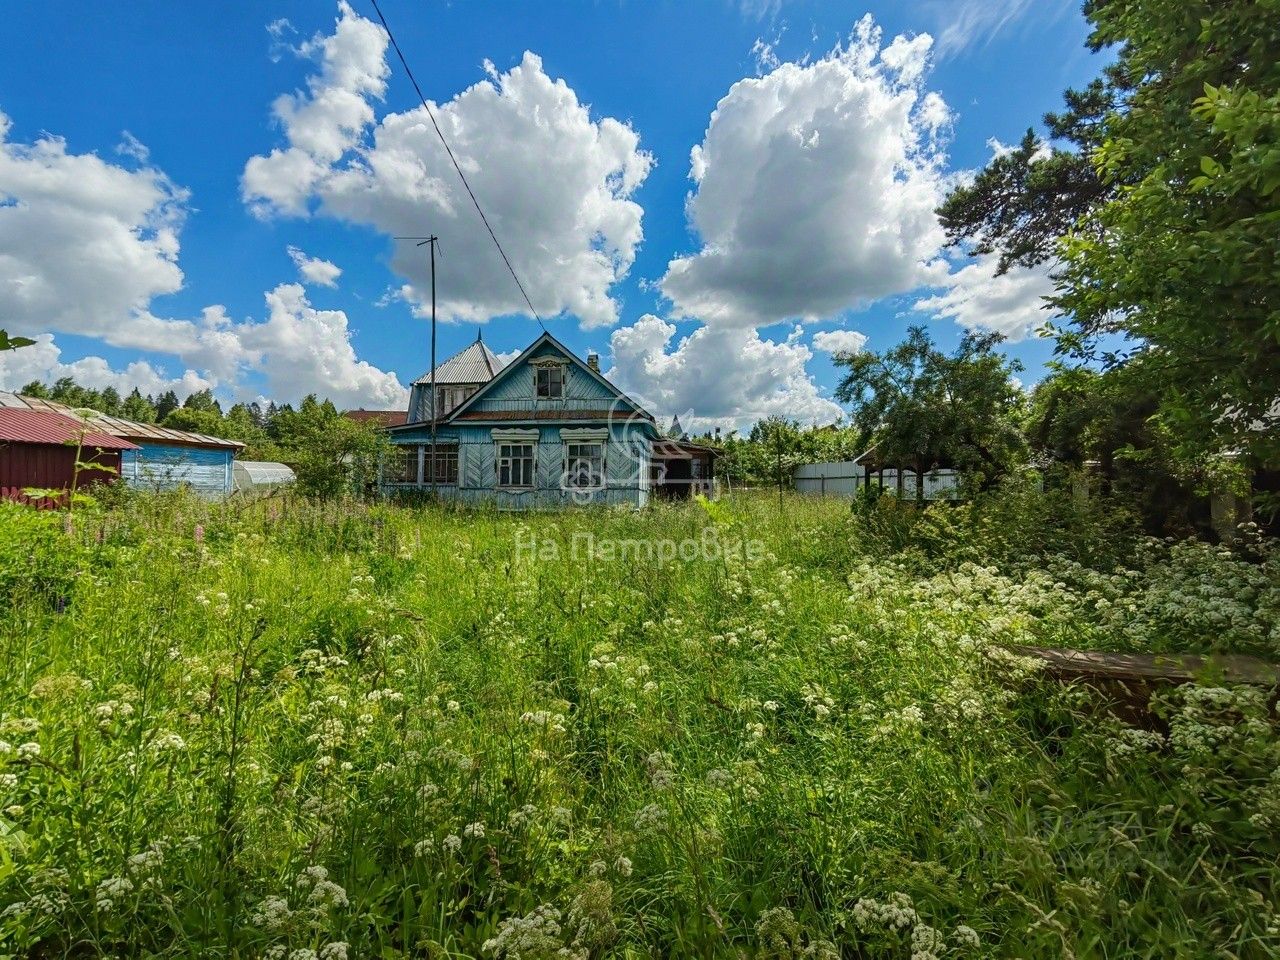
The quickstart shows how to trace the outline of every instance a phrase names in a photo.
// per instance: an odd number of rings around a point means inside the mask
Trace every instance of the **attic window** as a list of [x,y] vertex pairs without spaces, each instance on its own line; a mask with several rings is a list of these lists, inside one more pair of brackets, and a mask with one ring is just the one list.
[[536,367],[535,370],[536,397],[540,399],[559,399],[563,397],[563,393],[565,374],[563,366],[556,364]]
[[437,407],[440,416],[444,416],[458,406],[473,393],[475,388],[461,387],[437,387]]

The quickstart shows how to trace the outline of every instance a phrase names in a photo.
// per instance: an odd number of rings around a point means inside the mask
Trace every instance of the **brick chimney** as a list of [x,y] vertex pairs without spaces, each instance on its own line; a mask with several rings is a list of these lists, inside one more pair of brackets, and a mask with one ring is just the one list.
[[597,373],[600,373],[599,355],[595,352],[589,352],[586,361],[589,368]]

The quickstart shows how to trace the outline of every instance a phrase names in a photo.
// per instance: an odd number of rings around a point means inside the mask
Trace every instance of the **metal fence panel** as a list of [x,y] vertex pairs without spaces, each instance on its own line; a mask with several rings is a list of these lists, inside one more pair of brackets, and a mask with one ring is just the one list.
[[[852,461],[841,462],[804,464],[797,467],[793,476],[797,492],[820,496],[853,497],[867,481],[864,467]],[[924,480],[924,494],[926,499],[953,498],[958,495],[960,476],[956,470],[941,469],[926,473]],[[888,491],[896,491],[898,482],[898,470],[887,469],[879,473],[873,472],[870,477],[870,484]],[[904,497],[915,498],[915,471],[903,470],[902,475]]]

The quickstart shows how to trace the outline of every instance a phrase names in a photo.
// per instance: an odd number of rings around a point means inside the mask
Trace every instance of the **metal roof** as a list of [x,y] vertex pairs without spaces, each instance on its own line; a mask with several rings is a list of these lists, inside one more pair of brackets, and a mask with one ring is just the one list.
[[692,459],[698,453],[710,454],[713,460],[720,455],[720,451],[713,447],[688,441],[667,438],[654,441],[651,448],[651,453],[655,458],[664,459]]
[[64,445],[80,442],[84,447],[119,450],[137,449],[137,445],[91,428],[89,424],[73,417],[52,411],[7,407],[0,407],[0,441],[11,443],[24,443],[50,445]]
[[445,421],[452,419],[460,421],[530,421],[539,420],[562,421],[584,420],[625,422],[636,419],[652,421],[646,412],[640,411],[637,417],[625,416],[615,409],[552,409],[497,410],[467,410],[455,418],[445,417]]
[[360,409],[345,411],[343,415],[347,418],[360,423],[374,422],[380,426],[387,427],[403,425],[407,422],[408,415],[406,411],[400,410],[368,410]]
[[[437,367],[435,379],[437,385],[484,383],[492,379],[505,365],[479,338],[475,342]],[[432,372],[428,371],[415,381],[415,385],[430,385]]]
[[[186,431],[137,422],[107,415],[97,411],[82,411],[96,426],[106,433],[134,440],[194,446],[217,447],[227,449],[239,449],[245,446],[242,442]],[[11,408],[50,412],[66,415],[79,419],[78,413],[70,406],[56,402],[0,390],[0,409]]]

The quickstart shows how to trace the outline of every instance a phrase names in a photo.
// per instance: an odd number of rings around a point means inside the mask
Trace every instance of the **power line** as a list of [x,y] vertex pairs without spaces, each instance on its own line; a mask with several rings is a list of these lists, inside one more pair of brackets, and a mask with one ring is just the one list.
[[437,134],[488,232],[531,312],[545,332],[545,324],[535,308],[526,290],[488,220],[462,169],[443,134],[429,105],[377,1],[370,0],[395,51]]

